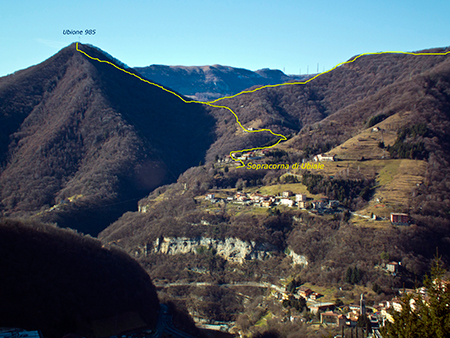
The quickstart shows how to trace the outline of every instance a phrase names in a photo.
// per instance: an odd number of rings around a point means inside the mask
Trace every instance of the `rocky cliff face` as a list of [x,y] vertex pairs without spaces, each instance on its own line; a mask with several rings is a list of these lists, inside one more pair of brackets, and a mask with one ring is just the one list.
[[289,249],[289,253],[287,255],[291,257],[294,265],[308,265],[308,262],[305,256],[301,255],[300,255]]
[[[135,255],[162,254],[172,255],[193,253],[199,254],[208,250],[213,251],[228,261],[242,264],[246,261],[255,259],[262,260],[266,259],[272,256],[277,249],[272,245],[265,243],[257,243],[253,241],[244,241],[238,238],[231,237],[224,239],[219,239],[204,237],[195,238],[177,237],[165,237],[161,239],[156,239],[153,243],[149,244],[144,247],[140,247],[135,250]],[[291,250],[286,250],[289,252],[288,256],[292,257],[293,264],[306,265],[309,263],[305,256],[297,254]]]

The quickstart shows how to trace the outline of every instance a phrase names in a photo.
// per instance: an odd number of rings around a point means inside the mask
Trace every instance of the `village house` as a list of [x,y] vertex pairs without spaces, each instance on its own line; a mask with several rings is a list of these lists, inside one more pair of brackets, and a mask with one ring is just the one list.
[[244,193],[236,193],[235,198],[235,200],[240,201],[245,201],[249,200],[246,194]]
[[267,199],[269,200],[265,200],[261,201],[261,206],[263,207],[267,207],[267,208],[272,206],[274,202],[272,199]]
[[325,201],[317,200],[313,200],[315,201],[311,201],[311,205],[313,209],[321,209],[326,207],[327,203]]
[[343,315],[341,314],[337,314],[331,311],[327,311],[320,314],[320,319],[322,324],[333,325],[338,326],[340,327],[345,325],[346,323],[347,318]]
[[298,208],[305,209],[308,207],[308,202],[302,201],[298,202],[297,201],[298,207]]
[[309,298],[309,296],[314,292],[309,288],[304,286],[300,286],[298,290],[299,295],[305,298]]
[[316,292],[313,292],[310,296],[309,298],[312,300],[316,300],[324,295],[321,294]]
[[328,207],[330,208],[334,208],[333,209],[338,207],[340,203],[338,200],[330,200],[328,203]]
[[263,156],[257,156],[253,155],[247,159],[252,160],[258,160],[263,158]]
[[319,155],[314,156],[313,160],[316,162],[325,161],[335,161],[335,155],[330,156],[326,156],[322,154],[317,154]]
[[249,196],[251,200],[255,202],[259,202],[265,199],[265,196],[262,195],[257,193],[251,193]]
[[303,202],[307,201],[307,198],[305,194],[296,194],[295,196],[296,202]]
[[239,157],[236,158],[239,160],[243,160],[243,161],[247,160],[249,156],[246,154],[244,154]]
[[282,193],[282,197],[286,197],[286,198],[294,195],[293,194],[291,191],[283,191]]
[[391,213],[391,223],[395,225],[409,225],[409,218],[408,214],[404,213]]
[[215,195],[211,193],[210,193],[206,195],[205,198],[207,200],[211,200],[215,198]]
[[325,312],[325,311],[329,311],[334,308],[334,303],[328,302],[330,303],[320,303],[317,305],[316,305],[309,307],[311,313],[316,314],[320,311]]
[[399,263],[397,262],[390,262],[386,264],[386,270],[391,273],[396,273],[394,274],[398,273],[399,267]]
[[350,306],[349,304],[349,310],[354,313],[356,314],[357,312],[359,315],[360,309],[360,305],[355,304],[351,304]]
[[283,300],[291,300],[295,299],[294,295],[290,292],[283,292],[282,297]]
[[387,309],[388,309],[392,307],[395,311],[400,312],[401,312],[402,308],[401,301],[396,297],[389,301],[387,303]]
[[226,155],[223,161],[225,163],[227,163],[234,162],[230,155]]
[[351,326],[355,326],[358,320],[359,314],[354,312],[349,312],[347,315],[347,320],[346,325]]
[[287,207],[292,207],[294,205],[294,201],[290,199],[286,198],[282,198],[279,200],[279,204],[289,206]]

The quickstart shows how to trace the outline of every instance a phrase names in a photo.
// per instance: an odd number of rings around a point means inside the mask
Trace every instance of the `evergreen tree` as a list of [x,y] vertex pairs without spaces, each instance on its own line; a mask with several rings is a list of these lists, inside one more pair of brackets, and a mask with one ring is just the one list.
[[357,272],[357,268],[356,267],[352,270],[351,279],[351,284],[355,284],[356,283],[357,275],[356,277]]
[[346,272],[345,281],[346,282],[350,284],[356,284],[360,282],[362,278],[362,271],[356,267],[355,268],[349,267],[348,268]]
[[351,283],[352,279],[352,277],[353,269],[350,267],[349,266],[346,272],[345,282],[347,283]]
[[420,295],[406,295],[402,297],[401,302],[402,308],[400,312],[390,310],[391,319],[382,330],[383,337],[413,338],[425,337],[434,337],[439,338],[450,337],[450,284],[442,279],[446,271],[442,267],[441,260],[437,256],[431,269],[431,277],[426,276],[424,280],[424,284],[427,289],[427,298]]
[[362,277],[362,271],[356,267],[355,266],[354,271],[353,269],[354,274],[353,278],[352,283],[355,284],[359,283]]

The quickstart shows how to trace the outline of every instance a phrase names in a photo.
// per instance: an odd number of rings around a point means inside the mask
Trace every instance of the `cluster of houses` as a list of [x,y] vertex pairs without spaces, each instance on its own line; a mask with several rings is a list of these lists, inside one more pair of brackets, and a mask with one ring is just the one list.
[[[378,304],[375,308],[379,313],[384,325],[386,319],[391,322],[395,321],[392,316],[388,310],[392,308],[394,311],[401,312],[402,310],[402,302],[399,298],[405,294],[409,294],[417,296],[420,295],[424,303],[428,303],[430,299],[427,288],[423,287],[419,287],[421,288],[413,289],[404,288],[399,291],[399,296],[397,296],[388,301],[384,301]],[[450,281],[446,280],[441,280],[440,282],[442,286],[446,287],[450,286]],[[411,308],[414,309],[415,307],[415,296],[410,302]],[[433,282],[436,283],[436,280]]]
[[[270,149],[260,149],[251,151],[240,153],[240,155],[237,154],[233,155],[234,159],[229,155],[227,155],[223,158],[218,158],[216,163],[223,163],[225,164],[229,163],[233,163],[237,160],[247,161],[248,160],[259,160],[264,158],[270,153]],[[328,161],[336,161],[335,155],[318,154],[313,157],[313,161],[317,162]],[[306,162],[305,158],[302,162]]]
[[[354,327],[356,324],[360,315],[366,315],[366,308],[364,296],[362,293],[361,295],[359,304],[353,304],[348,306],[348,311],[345,315],[341,313],[335,312],[336,306],[334,302],[317,302],[317,300],[324,295],[316,292],[305,286],[299,286],[295,293],[285,292],[281,294],[276,294],[277,299],[281,301],[290,299],[303,297],[308,303],[309,310],[314,314],[320,313],[320,323],[323,324],[342,327],[343,326]],[[375,315],[370,317],[374,327],[378,327],[378,319]],[[301,315],[293,315],[290,319],[291,321],[304,320]]]
[[[315,292],[309,288],[305,286],[301,286],[296,289],[295,293],[293,293],[286,291],[277,293],[276,291],[275,296],[279,301],[287,300],[295,298],[303,297],[304,298],[308,301],[315,301],[321,297],[323,297],[323,295],[319,293]],[[330,302],[328,306],[335,304]],[[310,307],[312,309],[311,311],[317,310]]]
[[238,204],[249,205],[264,207],[271,207],[277,205],[283,205],[289,207],[297,207],[300,209],[305,209],[310,208],[317,211],[320,211],[324,209],[336,209],[339,205],[339,201],[325,199],[309,201],[305,194],[295,194],[290,191],[283,191],[280,196],[267,195],[263,195],[259,193],[253,193],[237,192],[234,196],[230,196],[225,199],[218,198],[217,199],[213,193],[206,194],[205,199],[213,203],[224,202],[226,203],[231,202]]
[[270,149],[263,149],[259,150],[256,150],[242,153],[240,156],[236,155],[234,156],[234,160],[230,155],[226,155],[224,158],[220,158],[216,161],[219,163],[234,163],[236,159],[245,161],[248,160],[258,160],[264,158],[270,151]]
[[[398,312],[402,312],[402,302],[399,297],[406,294],[420,295],[424,302],[429,302],[428,290],[424,287],[413,289],[407,289],[403,288],[398,291],[399,295],[394,297],[390,300],[381,302],[370,307],[366,307],[365,299],[362,293],[359,304],[352,304],[339,309],[333,302],[317,302],[316,300],[323,296],[304,286],[299,286],[295,293],[285,292],[281,294],[276,294],[276,297],[281,301],[288,299],[303,297],[308,301],[308,306],[310,311],[315,314],[320,313],[320,323],[333,326],[346,327],[354,327],[361,315],[368,316],[371,323],[372,329],[378,329],[380,325],[384,326],[387,320],[393,322],[393,318],[390,312],[391,309]],[[396,271],[397,264],[391,264],[396,262],[391,262],[386,265],[391,272]],[[294,315],[289,319],[293,321],[299,320],[304,321],[303,317],[299,315]],[[439,282],[445,288],[450,287],[450,281],[443,280]],[[415,301],[411,300],[411,307],[414,308]],[[370,308],[370,312],[367,312],[367,308]]]

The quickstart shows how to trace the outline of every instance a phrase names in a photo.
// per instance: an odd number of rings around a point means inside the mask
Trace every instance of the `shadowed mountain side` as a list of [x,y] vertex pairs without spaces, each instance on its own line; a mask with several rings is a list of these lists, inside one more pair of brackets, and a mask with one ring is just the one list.
[[41,330],[45,338],[62,337],[66,334],[73,333],[88,337],[117,335],[125,331],[143,327],[155,327],[158,319],[159,303],[155,288],[149,277],[136,261],[120,250],[112,248],[106,250],[98,240],[77,234],[73,230],[63,229],[40,223],[4,220],[0,221],[0,269],[2,273],[0,284],[0,327],[19,327],[31,330]]
[[[206,152],[214,138],[213,127],[215,122],[202,105],[184,103],[177,97],[106,64],[88,58],[76,50],[74,43],[41,64],[0,79],[0,123],[3,132],[0,147],[3,164],[0,179],[2,210],[8,216],[26,216],[37,213],[41,219],[72,227],[87,233],[96,234],[126,211],[136,209],[136,201],[158,186],[175,180],[181,172],[203,160]],[[79,44],[79,48],[94,57],[104,60],[109,59],[99,49]]]

